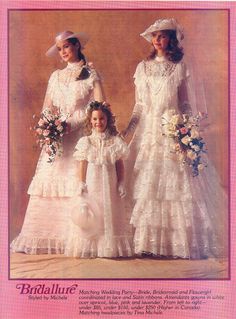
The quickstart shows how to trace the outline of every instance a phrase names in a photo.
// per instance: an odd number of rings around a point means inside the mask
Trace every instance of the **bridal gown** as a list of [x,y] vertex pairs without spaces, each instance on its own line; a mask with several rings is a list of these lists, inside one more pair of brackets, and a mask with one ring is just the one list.
[[137,124],[134,135],[130,143],[130,155],[126,164],[126,169],[128,173],[130,200],[132,209],[131,222],[135,229],[134,238],[135,253],[139,255],[146,252],[159,256],[175,258],[204,258],[212,256],[220,257],[225,255],[227,230],[227,197],[221,185],[215,169],[208,159],[208,166],[197,176],[193,178],[191,168],[181,163],[173,151],[174,140],[163,135],[162,117],[173,108],[177,113],[190,112],[190,102],[188,98],[188,86],[189,72],[184,62],[173,63],[163,58],[157,57],[153,60],[143,61],[138,65],[135,73],[136,101],[132,118],[136,119]]
[[75,63],[68,63],[65,69],[54,71],[49,80],[48,86],[45,98],[44,108],[54,106],[59,107],[62,113],[71,115],[67,120],[71,125],[71,133],[63,135],[63,153],[61,157],[57,157],[53,163],[48,163],[48,156],[43,148],[39,158],[34,176],[28,190],[30,197],[23,225],[20,234],[15,238],[11,244],[11,250],[14,252],[24,252],[28,254],[57,253],[64,253],[65,244],[65,240],[68,234],[68,205],[70,198],[76,194],[78,187],[78,183],[77,164],[73,156],[74,149],[79,137],[83,135],[81,125],[84,119],[86,106],[93,97],[94,82],[100,79],[93,68],[89,77],[83,80],[75,80],[80,72],[81,68]]

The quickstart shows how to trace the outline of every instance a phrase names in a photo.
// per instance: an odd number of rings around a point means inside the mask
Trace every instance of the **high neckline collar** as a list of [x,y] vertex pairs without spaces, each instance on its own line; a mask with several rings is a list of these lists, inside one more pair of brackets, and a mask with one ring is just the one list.
[[67,68],[70,69],[75,69],[83,67],[82,66],[80,63],[80,61],[75,61],[77,62],[68,62],[67,64]]
[[103,132],[98,132],[94,129],[92,129],[92,133],[91,135],[92,137],[100,140],[104,140],[109,138],[110,134],[108,130],[107,129]]
[[167,60],[166,56],[162,55],[164,56],[157,56],[156,54],[155,60],[158,62],[162,62],[167,61]]

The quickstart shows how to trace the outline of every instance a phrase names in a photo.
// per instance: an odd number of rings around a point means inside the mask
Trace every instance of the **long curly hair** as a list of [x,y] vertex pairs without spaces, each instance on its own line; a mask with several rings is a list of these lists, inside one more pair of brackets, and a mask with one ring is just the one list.
[[[170,62],[177,63],[181,61],[184,55],[183,48],[179,46],[179,42],[176,36],[176,31],[174,30],[163,30],[160,32],[162,32],[167,36],[169,37],[169,43],[166,52],[166,56]],[[155,58],[156,54],[156,51],[154,47],[153,48],[150,54],[147,58],[147,60],[151,60]]]
[[92,112],[100,110],[101,111],[106,115],[107,119],[107,128],[106,128],[110,134],[114,136],[118,134],[115,123],[115,117],[111,110],[110,106],[108,103],[104,102],[92,101],[89,105],[86,112],[87,116],[85,122],[85,130],[84,130],[86,135],[90,135],[92,132],[91,117],[92,119]]

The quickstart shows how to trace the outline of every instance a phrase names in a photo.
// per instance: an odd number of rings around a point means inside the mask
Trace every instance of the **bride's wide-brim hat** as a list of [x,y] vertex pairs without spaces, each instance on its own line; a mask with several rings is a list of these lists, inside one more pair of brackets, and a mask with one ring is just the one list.
[[142,33],[140,35],[145,38],[148,42],[151,42],[152,41],[153,33],[159,31],[168,30],[172,30],[176,31],[176,37],[179,42],[183,41],[184,35],[183,29],[174,18],[169,18],[171,19],[159,19],[157,20],[149,27]]
[[55,44],[49,48],[46,52],[46,56],[53,56],[58,52],[57,47],[57,42],[59,41],[63,41],[67,40],[71,38],[77,38],[79,41],[81,46],[81,50],[84,49],[85,46],[89,39],[88,35],[86,33],[82,32],[75,33],[71,31],[64,31],[57,34],[57,36],[55,38]]

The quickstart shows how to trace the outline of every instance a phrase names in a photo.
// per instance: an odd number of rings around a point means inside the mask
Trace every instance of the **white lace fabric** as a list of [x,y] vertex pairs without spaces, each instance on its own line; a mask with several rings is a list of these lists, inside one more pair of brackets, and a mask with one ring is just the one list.
[[135,228],[134,242],[136,254],[140,254],[144,251],[159,255],[187,258],[203,258],[209,256],[225,256],[227,249],[227,229],[226,225],[227,217],[227,197],[222,188],[216,172],[210,161],[207,168],[197,177],[192,177],[191,168],[181,164],[173,151],[173,142],[170,138],[163,136],[161,116],[167,111],[173,109],[180,114],[184,111],[191,112],[190,105],[187,92],[189,73],[184,62],[175,64],[164,59],[155,59],[148,61],[143,61],[138,65],[134,76],[136,89],[136,94],[135,114],[139,113],[139,121],[130,144],[130,155],[126,163],[126,169],[129,173],[128,182],[128,192],[133,206],[131,222]]
[[34,176],[28,190],[30,197],[22,229],[18,237],[14,239],[11,245],[12,252],[23,252],[31,254],[42,253],[63,253],[68,230],[68,203],[70,198],[76,194],[78,187],[77,164],[73,156],[75,146],[78,140],[83,134],[81,127],[81,121],[83,121],[85,116],[85,109],[90,100],[93,100],[93,86],[95,81],[100,80],[95,69],[91,70],[90,77],[84,80],[75,80],[80,71],[79,65],[73,65],[61,70],[56,70],[50,77],[43,107],[48,108],[55,106],[61,109],[61,113],[70,114],[68,121],[72,124],[72,132],[63,136],[63,152],[62,156],[56,158],[53,163],[48,163],[48,156],[43,148],[39,158]]
[[87,194],[89,205],[97,204],[94,209],[95,227],[85,230],[71,222],[69,234],[65,249],[65,254],[69,256],[87,257],[125,257],[132,256],[133,252],[132,247],[132,241],[130,225],[125,213],[123,202],[118,193],[117,176],[115,162],[120,159],[126,158],[128,154],[128,147],[120,137],[116,136],[112,136],[107,133],[96,133],[95,131],[89,136],[83,137],[78,141],[74,155],[75,159],[79,161],[86,160],[88,164],[86,177],[86,181],[88,192]]

